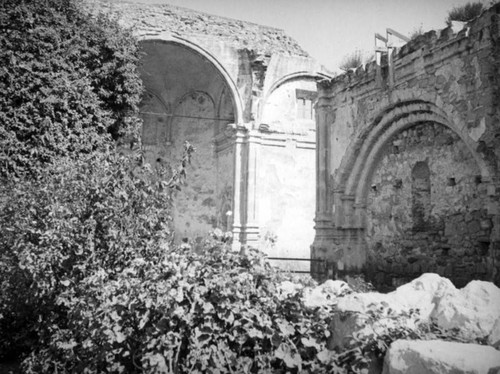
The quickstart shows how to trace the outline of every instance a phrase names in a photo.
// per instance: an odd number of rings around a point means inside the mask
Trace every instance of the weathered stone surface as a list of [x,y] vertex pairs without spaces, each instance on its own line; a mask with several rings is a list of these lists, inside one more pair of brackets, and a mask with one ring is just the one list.
[[488,337],[488,344],[498,349],[500,349],[500,316],[496,321]]
[[[381,318],[374,322],[367,323],[370,318],[370,311],[380,311],[380,316],[388,316],[393,314],[388,311],[390,307],[397,314],[403,313],[407,308],[398,302],[392,295],[371,292],[369,293],[351,294],[340,298],[337,302],[337,311],[333,314],[329,329],[331,333],[328,344],[329,348],[332,349],[337,347],[342,348],[348,345],[354,334],[366,337],[381,333],[387,329],[396,325],[397,321],[391,318]],[[405,317],[402,324],[412,327],[414,326],[414,320]]]
[[280,297],[283,298],[289,297],[293,296],[302,289],[303,289],[303,286],[299,284],[291,282],[292,281],[282,281],[277,287]]
[[192,38],[197,38],[201,44],[208,39],[217,39],[238,48],[245,48],[267,54],[278,52],[303,56],[309,56],[294,40],[287,35],[282,30],[253,23],[217,16],[167,4],[142,4],[131,1],[93,0],[86,0],[87,6],[90,11],[108,13],[119,20],[124,26],[133,27],[137,35],[151,35],[168,32],[185,37],[187,34]]
[[176,195],[173,205],[173,227],[177,241],[190,239],[198,249],[203,237],[216,227],[233,233],[233,246],[237,249],[244,245],[259,246],[272,257],[309,257],[309,248],[314,236],[315,131],[313,101],[316,95],[316,77],[329,74],[283,31],[275,28],[203,13],[166,4],[158,5],[112,0],[86,0],[82,3],[91,14],[107,14],[132,31],[140,40],[141,58],[140,70],[146,93],[141,108],[143,123],[142,138],[146,160],[153,168],[170,163],[175,165],[182,153],[183,142],[187,139],[196,149],[187,172],[186,184]]
[[433,273],[426,273],[408,283],[399,287],[390,294],[401,304],[405,306],[407,310],[412,309],[419,309],[419,317],[424,320],[429,319],[437,305],[439,304],[442,298],[449,295],[452,296],[456,294],[457,290],[450,280]]
[[500,351],[495,350],[493,347],[435,340],[427,341],[420,341],[398,340],[392,343],[386,355],[384,362],[383,374],[466,374],[486,374],[497,373],[500,368]]
[[317,287],[310,289],[305,289],[303,300],[306,307],[311,307],[311,308],[334,304],[338,302],[338,297],[347,293],[351,291],[350,288],[346,282],[337,280],[328,280],[322,284]]
[[471,279],[492,280],[500,286],[500,262],[496,261],[500,248],[500,142],[499,102],[498,98],[500,51],[499,5],[498,1],[460,30],[430,31],[394,51],[390,48],[382,52],[379,59],[354,73],[347,73],[319,84],[317,111],[318,150],[318,210],[316,216],[316,236],[311,256],[337,261],[345,274],[362,270],[377,288],[390,291],[425,272],[435,272],[451,280],[456,287],[464,287]]
[[[500,289],[490,282],[472,281],[465,287],[459,290],[447,279],[435,274],[424,274],[418,278],[390,293],[384,294],[375,292],[350,294],[338,299],[336,304],[338,312],[333,315],[330,330],[332,334],[330,341],[330,348],[346,346],[353,334],[360,334],[366,336],[383,333],[390,327],[401,326],[412,328],[416,327],[417,323],[435,321],[440,328],[444,330],[458,328],[463,338],[473,340],[477,338],[487,338],[490,345],[499,344],[500,336]],[[370,317],[370,311],[376,311],[379,318],[366,324]],[[414,313],[418,308],[418,314]]]
[[451,293],[444,295],[437,305],[431,317],[435,318],[439,326],[446,329],[459,328],[462,333],[473,338],[481,338],[489,336],[492,332],[493,328],[500,317],[500,289],[490,282],[478,281],[471,281],[468,285],[455,293]]

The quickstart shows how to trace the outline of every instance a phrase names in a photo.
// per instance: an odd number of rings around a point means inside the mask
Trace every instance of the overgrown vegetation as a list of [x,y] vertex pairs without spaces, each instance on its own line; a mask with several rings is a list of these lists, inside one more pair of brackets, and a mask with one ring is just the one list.
[[339,67],[342,70],[346,72],[351,70],[354,69],[354,70],[363,65],[363,56],[361,51],[360,50],[356,50],[355,52],[344,57]]
[[481,13],[483,9],[483,4],[480,2],[470,2],[462,6],[455,7],[448,13],[447,24],[451,24],[451,21],[468,22],[478,17]]
[[99,253],[101,266],[113,266],[112,259],[127,251],[140,250],[145,237],[156,237],[148,226],[165,221],[167,213],[159,210],[153,184],[152,179],[139,180],[131,174],[137,160],[122,158],[116,154],[113,138],[136,138],[139,121],[134,115],[141,97],[142,87],[137,71],[138,51],[135,40],[111,21],[103,17],[90,18],[79,10],[78,3],[70,0],[5,0],[0,3],[0,182],[0,280],[2,287],[0,298],[0,359],[21,354],[43,343],[51,323],[65,323],[66,312],[54,304],[64,278],[77,282],[85,275],[85,269],[76,269],[83,255],[93,261],[89,251]]
[[[304,306],[303,291],[287,295],[281,294],[277,286],[286,276],[270,267],[262,253],[252,249],[236,253],[230,249],[230,237],[217,230],[205,241],[202,253],[196,253],[186,246],[172,246],[169,223],[172,191],[182,185],[193,149],[188,143],[177,165],[153,170],[141,163],[140,154],[120,155],[113,139],[137,139],[138,120],[135,116],[141,93],[141,84],[137,73],[138,51],[135,40],[110,20],[83,15],[73,0],[6,0],[0,4],[0,91],[0,216],[0,360],[8,358],[23,359],[22,368],[25,373],[326,373],[361,372],[369,365],[372,353],[382,357],[390,341],[403,336],[413,336],[418,333],[399,324],[381,336],[357,336],[343,353],[328,350],[331,317],[336,311],[334,305],[312,308]],[[374,321],[388,316],[378,309],[369,316]],[[358,289],[369,289],[361,281],[352,280]]]
[[137,122],[129,114],[135,111],[140,100],[141,82],[135,71],[138,60],[138,48],[130,34],[119,29],[118,25],[104,17],[93,19],[82,13],[76,1],[64,0],[5,0],[0,3],[0,107],[0,177],[5,178],[13,177],[28,173],[34,176],[38,171],[57,157],[87,154],[105,147],[109,134],[115,139],[126,134],[133,135]]
[[424,30],[422,26],[422,24],[419,28],[415,28],[411,33],[409,37],[410,40],[414,40],[418,38],[420,36],[424,34]]

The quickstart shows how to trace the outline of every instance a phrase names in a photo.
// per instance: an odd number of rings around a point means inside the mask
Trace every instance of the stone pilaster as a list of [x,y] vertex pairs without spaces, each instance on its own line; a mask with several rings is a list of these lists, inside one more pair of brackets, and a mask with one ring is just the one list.
[[241,246],[243,238],[242,237],[244,214],[243,204],[244,194],[243,192],[244,186],[242,182],[244,179],[244,169],[242,168],[244,160],[244,153],[247,134],[247,128],[240,126],[236,126],[236,130],[234,136],[234,190],[233,203],[233,225],[232,229],[233,239],[233,250],[239,250]]
[[258,206],[258,182],[257,178],[261,140],[260,131],[252,130],[248,133],[247,146],[247,161],[246,194],[246,218],[244,228],[245,243],[249,245],[256,245],[259,239]]

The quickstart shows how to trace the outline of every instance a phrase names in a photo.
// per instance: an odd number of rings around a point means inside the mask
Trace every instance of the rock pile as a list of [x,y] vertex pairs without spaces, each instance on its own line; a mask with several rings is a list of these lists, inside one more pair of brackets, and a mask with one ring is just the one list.
[[[451,330],[464,342],[474,342],[482,340],[491,346],[434,340],[397,340],[390,345],[385,358],[383,374],[408,373],[500,373],[500,302],[500,289],[492,283],[483,281],[472,281],[461,289],[457,289],[448,279],[432,273],[426,273],[409,283],[401,286],[391,293],[385,294],[376,292],[354,293],[344,281],[328,281],[316,288],[303,290],[304,304],[309,307],[334,306],[335,310],[330,327],[329,349],[342,349],[348,346],[353,336],[364,337],[382,335],[392,328],[403,328],[414,329],[422,323],[434,323],[436,328],[444,331]],[[288,285],[288,292],[296,292],[297,288]]]

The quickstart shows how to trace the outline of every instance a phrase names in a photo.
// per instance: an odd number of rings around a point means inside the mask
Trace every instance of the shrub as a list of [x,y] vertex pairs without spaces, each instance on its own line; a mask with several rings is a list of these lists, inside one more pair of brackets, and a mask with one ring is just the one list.
[[446,21],[448,25],[453,21],[468,22],[474,19],[480,15],[483,9],[483,4],[479,2],[470,2],[462,6],[454,7],[449,13]]
[[414,40],[418,38],[420,36],[424,34],[424,31],[421,25],[419,28],[415,28],[409,36],[410,40]]
[[171,248],[154,257],[139,253],[124,265],[116,268],[96,267],[77,281],[67,278],[61,281],[56,304],[67,311],[66,323],[53,323],[45,343],[24,362],[24,370],[28,373],[52,372],[121,373],[159,372],[164,373],[204,373],[208,372],[231,373],[299,372],[312,373],[330,372],[336,365],[325,345],[328,335],[328,316],[323,309],[310,310],[304,307],[299,295],[283,297],[277,292],[276,285],[283,276],[271,268],[261,253],[252,249],[242,253],[232,252],[227,244],[215,236],[205,242],[205,253],[199,254],[185,248]]
[[61,291],[66,289],[68,284],[77,284],[100,268],[113,273],[126,266],[138,256],[149,258],[153,261],[168,247],[170,238],[169,224],[170,190],[179,185],[192,148],[187,145],[185,158],[178,170],[165,169],[162,178],[146,166],[137,168],[134,158],[121,156],[114,152],[98,153],[75,161],[69,158],[61,159],[46,169],[46,174],[36,179],[17,179],[1,185],[0,222],[3,231],[0,237],[0,283],[3,291],[0,297],[0,351],[5,355],[14,355],[30,349],[32,345],[42,344],[52,325],[66,324],[68,311],[55,303]]
[[351,54],[344,57],[339,67],[342,70],[347,72],[348,71],[352,69],[356,69],[362,65],[363,63],[363,57],[361,51],[357,50]]
[[0,6],[0,107],[0,178],[7,178],[25,173],[33,175],[55,158],[88,154],[105,146],[109,134],[115,138],[126,133],[136,132],[137,121],[129,114],[137,109],[142,89],[141,82],[137,73],[138,51],[136,40],[127,32],[119,29],[118,25],[104,17],[92,18],[81,11],[77,2],[72,0],[2,0]]

